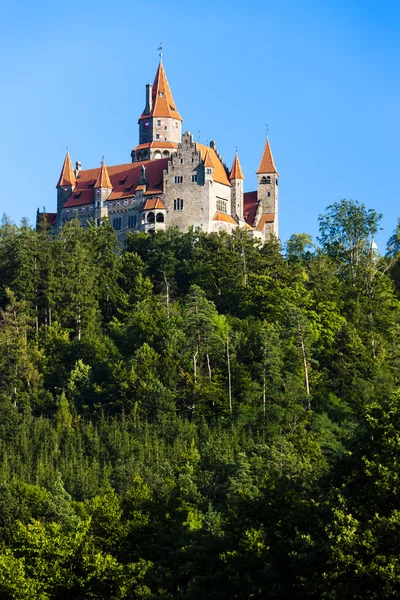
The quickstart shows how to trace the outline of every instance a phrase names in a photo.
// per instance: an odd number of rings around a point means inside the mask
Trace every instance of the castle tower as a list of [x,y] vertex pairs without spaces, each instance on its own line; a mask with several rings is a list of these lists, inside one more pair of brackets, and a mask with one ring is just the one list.
[[244,178],[238,155],[236,152],[229,178],[232,186],[231,191],[231,215],[239,220],[239,221],[244,220],[243,211]]
[[160,57],[160,61],[153,84],[146,84],[146,101],[145,108],[139,120],[139,144],[132,152],[132,162],[152,159],[169,157],[177,147],[181,140],[182,126],[182,119],[176,107],[161,59]]
[[94,216],[97,226],[101,226],[101,219],[108,216],[107,200],[112,192],[112,186],[104,160],[103,159],[94,187]]
[[268,138],[267,137],[262,158],[258,169],[256,173],[258,180],[258,191],[257,196],[261,210],[257,211],[263,215],[270,215],[264,219],[265,223],[264,229],[265,239],[271,234],[278,236],[278,186],[279,174],[276,168]]
[[76,179],[71,160],[68,150],[64,161],[61,173],[56,187],[57,189],[57,226],[61,228],[61,210],[63,206],[71,196],[76,185]]

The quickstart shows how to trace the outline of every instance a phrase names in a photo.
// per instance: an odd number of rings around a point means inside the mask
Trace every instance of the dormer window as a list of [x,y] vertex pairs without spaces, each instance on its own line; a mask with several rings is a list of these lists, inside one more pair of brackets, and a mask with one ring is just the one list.
[[159,92],[159,96],[162,97],[164,96],[164,93],[163,92]]

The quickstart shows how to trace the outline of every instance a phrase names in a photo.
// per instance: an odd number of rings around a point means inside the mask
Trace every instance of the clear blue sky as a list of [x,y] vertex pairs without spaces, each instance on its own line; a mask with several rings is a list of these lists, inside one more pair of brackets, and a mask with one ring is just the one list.
[[17,224],[24,215],[34,222],[37,207],[56,210],[56,185],[68,141],[72,160],[81,160],[84,168],[96,167],[104,154],[107,164],[130,162],[130,151],[138,142],[137,120],[144,106],[145,83],[153,81],[158,61],[157,47],[164,42],[164,63],[177,107],[184,120],[184,127],[205,143],[213,138],[229,167],[238,146],[247,192],[256,188],[255,173],[262,153],[267,122],[274,156],[280,175],[280,235],[283,242],[293,233],[306,232],[317,236],[319,215],[328,205],[343,198],[354,198],[384,214],[383,229],[377,238],[381,252],[396,225],[399,211],[400,5],[399,0],[271,0],[182,2],[115,0],[111,3],[99,0],[66,3],[22,0],[15,2],[6,0],[1,8],[0,67],[1,82],[0,107],[0,172],[2,187],[0,212],[6,212]]

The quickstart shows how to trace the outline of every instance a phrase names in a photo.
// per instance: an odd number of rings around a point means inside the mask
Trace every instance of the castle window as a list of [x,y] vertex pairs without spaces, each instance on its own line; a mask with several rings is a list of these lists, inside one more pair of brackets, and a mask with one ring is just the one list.
[[175,184],[179,184],[183,183],[183,176],[175,176],[174,180]]
[[158,134],[156,134],[156,139],[160,139],[160,135]]
[[136,223],[137,219],[136,215],[129,215],[128,218],[128,228],[132,228],[136,227]]
[[153,212],[149,212],[147,216],[147,223],[152,224],[156,223],[155,222],[155,216]]
[[164,130],[166,131],[167,130],[167,126],[164,126]]
[[268,192],[267,196],[270,197],[270,192]]
[[121,230],[122,226],[122,217],[114,217],[113,220],[113,226],[114,230],[118,231]]
[[271,182],[271,177],[269,176],[267,176],[266,181],[267,184],[270,184]]
[[164,221],[164,215],[162,213],[158,213],[156,217],[156,222],[159,223],[163,223]]
[[161,120],[157,120],[157,126],[161,126]]
[[207,174],[212,174],[212,169],[211,168],[207,168],[206,171]]
[[192,182],[197,182],[197,174],[193,174],[192,177]]
[[175,123],[175,127],[178,128],[178,123]]
[[183,210],[183,199],[182,199],[179,198],[174,200],[174,210]]
[[225,199],[219,198],[217,197],[216,201],[216,205],[217,211],[225,213],[227,213],[227,202]]

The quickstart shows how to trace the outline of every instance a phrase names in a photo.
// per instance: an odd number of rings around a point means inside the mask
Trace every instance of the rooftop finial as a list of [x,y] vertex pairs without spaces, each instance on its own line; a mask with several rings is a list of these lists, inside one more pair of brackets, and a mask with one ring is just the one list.
[[66,145],[67,153],[69,153],[69,145],[68,141]]
[[163,48],[162,46],[162,42],[160,42],[160,45],[157,50],[159,51],[160,63],[162,62],[162,52]]
[[266,137],[268,140],[269,127],[267,123],[266,126]]
[[101,164],[104,164],[104,155],[102,155]]

